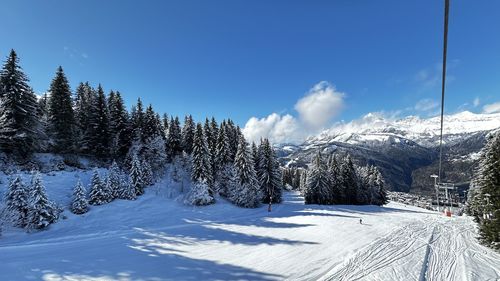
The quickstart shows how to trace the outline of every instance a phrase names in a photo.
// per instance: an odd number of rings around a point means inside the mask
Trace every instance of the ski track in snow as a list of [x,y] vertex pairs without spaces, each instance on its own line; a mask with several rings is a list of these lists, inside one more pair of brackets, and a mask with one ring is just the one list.
[[[409,224],[377,240],[359,252],[343,264],[335,268],[326,276],[318,279],[331,280],[414,280],[425,281],[454,280],[500,280],[500,255],[493,253],[496,258],[492,258],[483,247],[477,244],[474,237],[474,230],[472,226],[465,223],[465,218],[447,218],[436,215],[430,215],[420,221]],[[478,274],[478,270],[487,270],[490,275],[485,279],[484,275]],[[498,265],[489,269],[481,268],[480,263],[487,268],[491,265]],[[465,259],[465,257],[474,257],[474,259]],[[421,273],[417,276],[419,266]],[[423,259],[417,259],[420,255]]]

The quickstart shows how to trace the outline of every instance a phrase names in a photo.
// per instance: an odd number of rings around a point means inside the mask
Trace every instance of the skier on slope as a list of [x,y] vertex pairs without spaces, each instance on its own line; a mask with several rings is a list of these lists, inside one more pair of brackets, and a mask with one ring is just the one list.
[[359,221],[360,223],[361,224],[362,224],[362,220],[361,217]]

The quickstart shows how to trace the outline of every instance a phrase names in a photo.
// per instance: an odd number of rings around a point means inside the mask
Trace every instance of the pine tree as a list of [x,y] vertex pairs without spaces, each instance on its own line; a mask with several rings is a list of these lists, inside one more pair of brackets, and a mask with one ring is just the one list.
[[234,163],[225,163],[217,172],[217,180],[215,184],[215,187],[218,194],[223,197],[230,198],[233,190],[238,183],[237,179],[237,175]]
[[136,190],[131,181],[129,181],[127,176],[123,174],[120,176],[120,180],[121,192],[119,196],[120,199],[129,200],[133,200],[137,199]]
[[249,208],[258,207],[262,197],[261,193],[258,186],[258,181],[256,177],[253,160],[246,141],[242,134],[239,139],[238,149],[235,158],[235,168],[238,179],[238,183],[231,193],[229,199],[238,206]]
[[332,154],[329,159],[327,167],[328,171],[331,190],[331,196],[332,196],[331,200],[332,204],[341,204],[343,200],[345,197],[343,193],[343,189],[341,185],[341,179],[339,162],[338,161],[336,155]]
[[75,106],[74,109],[76,125],[77,125],[76,136],[79,144],[78,148],[80,152],[85,153],[90,153],[93,148],[91,142],[93,131],[92,121],[95,117],[97,113],[95,107],[96,93],[87,81],[86,83],[80,83],[76,90]]
[[86,196],[86,191],[80,180],[78,180],[76,185],[73,191],[73,197],[71,205],[71,212],[75,214],[83,214],[87,212],[88,210],[88,200]]
[[74,136],[75,122],[74,113],[72,105],[72,95],[69,84],[61,66],[57,70],[55,78],[52,81],[50,88],[50,97],[48,103],[49,112],[48,112],[50,133],[53,144],[53,150],[58,153],[71,153],[75,151],[74,144],[75,140]]
[[[44,93],[41,98],[39,98],[38,102],[37,117],[39,121],[40,125],[40,130],[43,132],[48,132],[50,131],[49,126],[49,97],[47,93]],[[48,139],[47,135],[44,133],[39,135],[41,136],[40,137],[38,141],[39,145],[39,150],[42,152],[48,152],[47,148],[49,147],[48,143]]]
[[36,98],[32,90],[28,85],[28,79],[19,65],[19,61],[17,55],[12,49],[0,73],[0,149],[8,153],[12,153],[23,158],[27,157],[39,147],[38,141],[42,133],[41,131],[42,127],[37,117],[37,110],[38,106]]
[[211,176],[212,187],[216,176],[216,158],[217,136],[217,123],[216,123],[214,118],[212,118],[212,122],[210,122],[207,117],[204,124],[203,131],[206,140],[209,156],[209,160]]
[[32,185],[30,189],[29,199],[29,203],[28,222],[27,228],[31,230],[36,229],[43,229],[58,219],[58,211],[53,202],[49,201],[46,194],[45,189],[42,182],[40,174],[37,171],[33,176],[32,181]]
[[210,128],[212,135],[212,137],[209,144],[209,150],[215,155],[217,147],[217,139],[219,131],[219,127],[215,118],[213,117],[212,116],[210,123]]
[[307,175],[307,180],[305,185],[305,189],[304,196],[306,204],[325,204],[325,191],[328,190],[329,182],[329,178],[326,170],[326,166],[323,160],[320,152],[319,151],[315,157],[311,167]]
[[263,203],[277,203],[281,202],[281,197],[282,193],[281,189],[282,185],[280,168],[275,153],[270,144],[268,139],[264,139],[261,143],[259,149],[259,176],[260,186],[264,195],[263,198]]
[[382,175],[379,170],[374,167],[374,172],[375,176],[374,185],[376,192],[377,198],[376,205],[383,205],[387,204],[389,200],[388,199],[387,191],[386,189],[384,180]]
[[136,141],[138,141],[142,142],[143,140],[143,132],[145,120],[143,105],[141,99],[139,98],[135,107],[135,109],[131,115],[132,134],[133,134],[132,138]]
[[165,128],[164,130],[163,123],[162,118],[161,118],[159,113],[155,113],[154,119],[154,123],[153,127],[155,128],[155,131],[153,135],[155,137],[160,137],[164,139],[165,139],[164,136]]
[[364,205],[365,204],[370,204],[371,196],[371,188],[369,187],[368,178],[369,171],[367,167],[356,167],[355,169],[357,182],[356,187],[357,187],[356,194],[356,204]]
[[500,131],[488,136],[486,145],[481,151],[479,163],[473,182],[477,187],[475,186],[474,207],[476,215],[476,219],[479,223],[480,240],[496,249],[500,249],[500,160]]
[[231,154],[231,159],[234,161],[238,148],[239,141],[240,135],[238,131],[239,129],[240,128],[236,127],[231,119],[228,119],[226,125],[226,131],[228,138],[230,149]]
[[215,157],[216,169],[222,169],[223,166],[229,163],[230,163],[234,162],[231,156],[231,148],[229,143],[229,139],[227,134],[226,127],[225,123],[223,123],[220,128],[218,132]]
[[144,115],[144,122],[142,130],[142,137],[143,141],[147,140],[155,135],[157,130],[156,131],[155,117],[155,113],[151,104],[149,104],[146,108]]
[[28,202],[29,191],[27,187],[22,183],[21,179],[18,175],[10,181],[7,192],[5,195],[5,208],[7,220],[17,227],[25,227],[28,221],[29,201]]
[[142,154],[144,159],[147,159],[153,174],[153,178],[158,177],[162,173],[166,163],[168,156],[166,152],[166,146],[164,141],[162,137],[157,135],[152,138],[148,139],[144,145]]
[[159,116],[154,112],[152,105],[149,105],[146,110],[146,111],[144,115],[144,122],[142,132],[142,139],[144,143],[153,138],[161,136],[162,132],[161,123]]
[[209,194],[213,197],[213,192],[212,188],[213,182],[211,166],[210,159],[211,156],[208,148],[207,143],[202,126],[199,122],[196,127],[195,133],[193,141],[192,160],[192,173],[191,177],[194,182],[206,183],[209,187]]
[[182,138],[181,134],[180,123],[178,117],[176,117],[171,119],[168,132],[166,145],[168,154],[169,161],[173,161],[173,159],[177,156],[182,154]]
[[119,91],[115,93],[112,90],[108,98],[109,118],[109,127],[111,143],[111,151],[113,156],[119,158],[124,158],[131,144],[130,132],[129,127],[129,117],[125,107],[123,99]]
[[213,197],[210,193],[210,189],[207,183],[198,181],[193,184],[184,202],[189,205],[202,206],[212,204],[215,202]]
[[358,192],[357,180],[354,165],[349,155],[343,160],[340,168],[341,180],[342,178],[341,186],[344,196],[342,204],[347,204],[351,205],[353,204],[357,204],[357,190]]
[[111,194],[110,198],[113,199],[119,198],[122,192],[122,188],[120,176],[121,173],[116,161],[113,161],[111,166],[110,166],[106,181],[108,192]]
[[132,158],[132,163],[129,175],[130,181],[131,186],[133,187],[137,196],[144,194],[144,183],[142,171],[140,162],[138,158],[137,154],[134,154]]
[[195,128],[195,124],[191,115],[185,117],[184,125],[182,129],[182,147],[184,151],[188,154],[191,154],[193,149],[193,145]]
[[[262,154],[261,152],[255,143],[256,142],[252,142],[251,147],[251,151],[252,157],[254,164],[254,168],[256,172],[258,179],[259,177],[259,165],[261,158]],[[261,142],[262,144],[262,139]]]
[[97,169],[94,169],[91,182],[89,198],[89,204],[94,205],[101,205],[106,203],[109,202],[109,197],[108,191],[105,185],[101,179],[100,177]]
[[300,187],[299,187],[301,192],[304,197],[305,198],[307,190],[307,177],[308,173],[309,172],[305,171],[301,174],[301,178]]
[[153,172],[151,166],[148,161],[144,159],[141,164],[142,167],[141,168],[142,179],[144,186],[149,186],[153,184],[154,183],[154,179]]
[[226,128],[225,122],[223,122],[220,127],[218,131],[218,135],[217,140],[215,157],[216,183],[216,187],[217,191],[220,195],[224,197],[228,197],[230,189],[236,185],[231,184],[230,180],[234,177],[235,172],[234,163],[231,157],[231,153]]
[[95,111],[90,122],[91,130],[90,135],[90,139],[88,144],[92,150],[95,156],[99,158],[104,158],[108,157],[110,153],[110,148],[109,119],[109,115],[106,98],[103,89],[99,84],[97,91],[97,95],[93,107]]
[[162,119],[163,132],[162,136],[166,144],[167,141],[167,139],[169,128],[169,119],[168,114],[164,113]]

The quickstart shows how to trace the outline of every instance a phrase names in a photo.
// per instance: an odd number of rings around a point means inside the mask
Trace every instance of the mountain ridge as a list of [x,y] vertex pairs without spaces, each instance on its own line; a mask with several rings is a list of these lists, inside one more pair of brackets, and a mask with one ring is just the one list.
[[[290,166],[306,167],[314,153],[318,150],[328,154],[334,152],[342,154],[350,154],[359,165],[374,165],[378,167],[386,179],[391,190],[408,192],[412,191],[424,193],[430,193],[433,185],[426,174],[437,171],[437,165],[440,130],[440,116],[427,118],[410,116],[398,119],[394,118],[388,118],[379,113],[369,113],[360,119],[345,123],[339,123],[315,136],[310,137],[300,145],[286,144],[277,145],[278,154],[283,165]],[[483,147],[487,134],[500,128],[500,113],[488,114],[478,114],[466,111],[444,116],[443,141],[443,156],[444,168],[443,181],[449,180],[460,184],[463,189],[467,186],[477,161],[478,152]]]

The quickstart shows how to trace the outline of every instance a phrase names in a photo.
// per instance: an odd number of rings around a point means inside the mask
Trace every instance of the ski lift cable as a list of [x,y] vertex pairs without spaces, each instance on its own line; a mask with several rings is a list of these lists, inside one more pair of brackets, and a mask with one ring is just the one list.
[[445,91],[446,72],[447,50],[448,26],[449,4],[450,0],[445,0],[444,30],[443,51],[442,76],[441,99],[441,108],[440,131],[439,155],[439,170],[438,175],[439,183],[441,183],[442,175],[442,154],[443,132],[444,111]]

